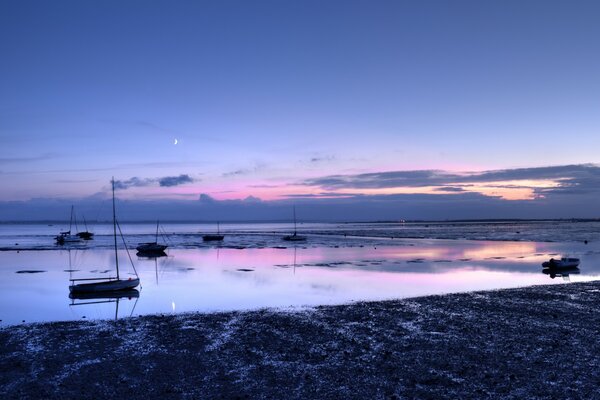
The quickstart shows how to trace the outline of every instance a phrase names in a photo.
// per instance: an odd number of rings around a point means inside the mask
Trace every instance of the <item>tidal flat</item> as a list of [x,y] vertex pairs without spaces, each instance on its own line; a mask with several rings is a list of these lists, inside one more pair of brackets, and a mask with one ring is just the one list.
[[95,399],[123,397],[133,398],[280,398],[295,399],[382,398],[599,398],[600,310],[600,281],[486,291],[298,309],[264,309],[248,311],[141,316],[113,321],[59,322],[16,325],[0,329],[0,393],[3,398],[62,398]]

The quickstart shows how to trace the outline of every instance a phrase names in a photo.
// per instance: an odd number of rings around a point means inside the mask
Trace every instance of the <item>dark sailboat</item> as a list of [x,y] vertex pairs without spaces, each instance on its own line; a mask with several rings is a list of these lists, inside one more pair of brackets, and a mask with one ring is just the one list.
[[83,217],[85,229],[85,231],[77,232],[77,236],[84,240],[92,240],[94,233],[90,232],[89,231],[87,225],[87,221],[86,223],[85,217]]
[[224,235],[220,234],[220,225],[218,221],[217,223],[217,234],[204,234],[202,237],[204,242],[205,241],[221,241],[224,239]]
[[297,234],[296,212],[295,205],[293,209],[294,219],[294,233],[291,235],[287,235],[283,237],[282,236],[282,240],[287,241],[291,241],[298,242],[305,241],[308,239],[304,236],[302,236]]
[[164,254],[164,251],[167,249],[168,245],[159,244],[158,241],[159,221],[157,221],[155,241],[151,242],[139,243],[136,249],[138,252],[138,254],[147,255]]

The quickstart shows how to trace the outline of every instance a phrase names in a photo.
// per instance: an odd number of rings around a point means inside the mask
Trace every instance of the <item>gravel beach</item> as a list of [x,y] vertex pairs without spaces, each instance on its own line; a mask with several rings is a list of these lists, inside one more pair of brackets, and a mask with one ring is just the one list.
[[195,313],[138,317],[112,321],[64,322],[20,325],[0,329],[0,394],[3,399],[22,398],[98,399],[109,398],[250,398],[255,399],[422,398],[600,398],[600,281],[416,298],[392,301],[356,303],[296,310],[266,310],[205,314]]

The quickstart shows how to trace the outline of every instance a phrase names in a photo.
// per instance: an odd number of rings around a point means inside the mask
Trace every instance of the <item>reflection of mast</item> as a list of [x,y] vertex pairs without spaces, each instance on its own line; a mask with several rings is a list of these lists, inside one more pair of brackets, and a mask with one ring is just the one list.
[[298,247],[294,246],[294,252],[293,269],[293,273],[295,276],[296,264],[296,260],[297,248]]
[[[94,304],[115,303],[115,321],[118,317],[119,301],[124,298],[130,299],[135,298],[135,303],[129,316],[132,316],[139,299],[139,291],[135,289],[129,290],[99,293],[70,293],[69,298],[72,300],[70,306],[89,305]],[[97,300],[95,301],[84,301],[76,302],[76,300]]]

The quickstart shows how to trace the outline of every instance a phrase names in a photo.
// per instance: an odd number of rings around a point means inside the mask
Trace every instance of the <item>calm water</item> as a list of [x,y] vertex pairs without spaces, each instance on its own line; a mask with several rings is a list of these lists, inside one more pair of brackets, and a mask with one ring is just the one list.
[[[196,311],[238,310],[265,307],[297,307],[358,301],[410,297],[422,295],[597,279],[600,275],[600,247],[598,243],[563,242],[559,243],[539,242],[397,239],[379,243],[360,238],[349,239],[342,236],[324,242],[317,234],[301,247],[276,248],[259,246],[241,248],[176,246],[168,251],[168,256],[155,259],[140,258],[131,253],[142,281],[139,297],[118,300],[118,316]],[[0,326],[27,321],[79,320],[85,318],[114,318],[117,304],[113,299],[103,299],[110,302],[74,306],[68,296],[69,279],[114,274],[114,252],[95,243],[85,248],[52,250],[0,251]],[[553,278],[541,272],[541,262],[563,254],[581,258],[581,274]],[[132,270],[124,250],[119,250],[122,274],[131,274]],[[240,235],[247,244],[262,242],[261,235]],[[23,234],[22,238],[37,246],[40,240]],[[45,271],[37,273],[16,273],[24,270]],[[273,242],[282,245],[279,236],[274,235]],[[200,243],[197,237],[189,242]]]
[[[600,242],[600,221],[574,221],[559,220],[553,221],[456,222],[400,223],[300,223],[297,228],[301,233],[311,235],[311,239],[306,246],[315,247],[353,246],[358,242],[346,239],[353,237],[361,237],[364,245],[393,245],[390,240],[401,238],[422,238],[550,242]],[[0,223],[0,250],[47,250],[62,248],[55,244],[54,238],[60,231],[69,230],[69,222],[50,224],[12,224]],[[237,248],[241,247],[248,248],[272,247],[281,245],[281,234],[292,232],[293,223],[269,223],[239,224],[227,223],[221,225],[221,231],[227,234],[223,247]],[[216,233],[216,224],[184,223],[161,223],[161,237],[170,247],[183,248],[211,247],[215,245],[202,243],[199,233]],[[123,224],[122,229],[128,245],[134,247],[139,242],[154,240],[156,229],[155,223],[138,223],[136,224]],[[88,224],[89,231],[96,233],[95,240],[83,243],[79,247],[96,249],[101,248],[110,248],[112,244],[112,224]]]

